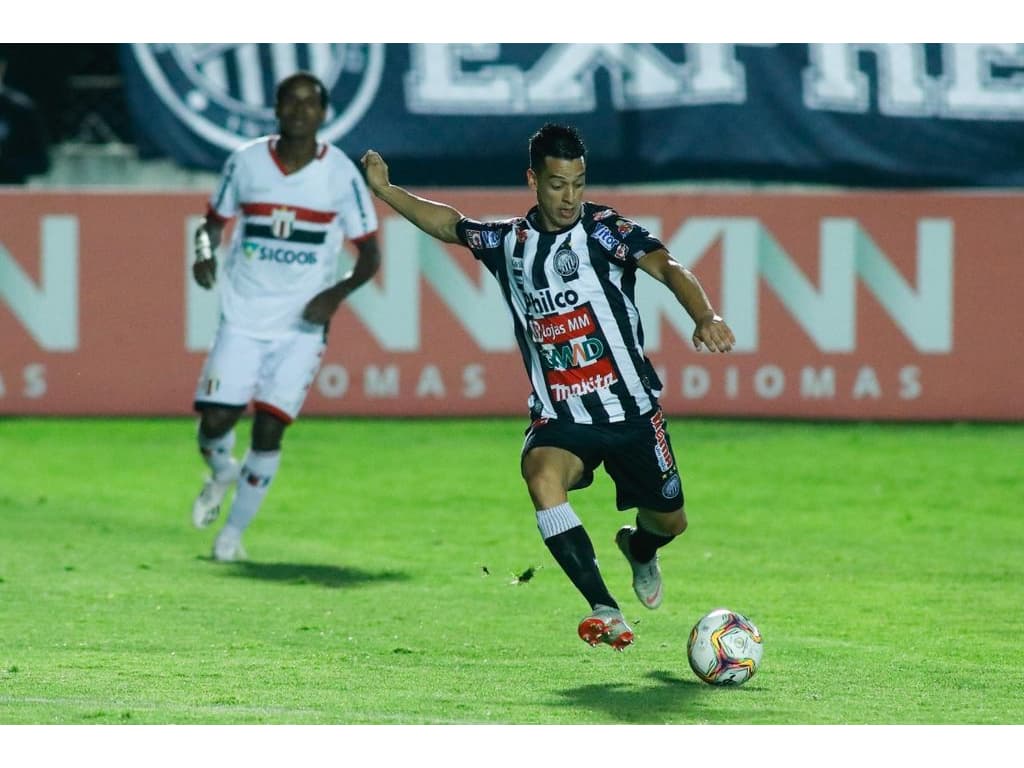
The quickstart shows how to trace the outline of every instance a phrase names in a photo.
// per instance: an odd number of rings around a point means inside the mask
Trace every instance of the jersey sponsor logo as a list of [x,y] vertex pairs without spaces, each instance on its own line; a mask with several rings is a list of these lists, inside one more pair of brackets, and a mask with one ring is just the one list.
[[598,224],[590,235],[599,242],[609,253],[614,252],[620,243],[614,236],[612,232],[604,224]]
[[600,360],[604,355],[605,349],[604,344],[597,338],[575,339],[567,344],[545,344],[540,351],[542,358],[549,368],[557,370],[567,370],[571,368],[581,368]]
[[666,436],[663,412],[659,409],[651,416],[651,424],[654,430],[655,436],[655,456],[661,471],[666,472],[670,470],[674,465],[674,459]]
[[530,313],[534,315],[546,315],[556,313],[564,309],[571,309],[579,302],[579,295],[571,289],[564,291],[553,293],[547,288],[542,291],[533,291],[526,293],[525,298]]
[[384,69],[385,44],[379,43],[322,43],[300,44],[276,43],[230,43],[162,44],[133,44],[130,50],[155,94],[188,129],[207,142],[229,151],[256,137],[274,133],[278,127],[274,111],[276,83],[298,70],[312,71],[328,88],[328,114],[318,137],[329,143],[335,143],[353,129],[365,115],[377,94]]
[[580,261],[579,257],[575,253],[568,245],[563,245],[555,254],[553,260],[555,271],[562,277],[567,280],[578,278],[578,272]]
[[531,319],[530,324],[531,336],[535,342],[543,344],[561,344],[573,338],[578,338],[596,331],[596,325],[588,307],[582,307],[570,313],[543,318]]
[[501,237],[500,232],[493,230],[481,230],[481,236],[485,247],[490,248],[494,248],[498,247],[501,241]]
[[274,208],[271,214],[271,229],[274,236],[279,239],[288,239],[292,232],[296,218],[296,212],[286,208]]
[[602,359],[583,368],[575,368],[567,370],[554,370],[546,372],[546,380],[551,397],[554,402],[560,402],[572,397],[578,397],[595,392],[600,389],[607,389],[619,381],[609,359]]
[[274,248],[247,241],[242,244],[243,252],[247,258],[251,260],[255,258],[260,261],[271,261],[284,264],[312,265],[317,263],[317,256],[315,251],[299,251],[283,248]]

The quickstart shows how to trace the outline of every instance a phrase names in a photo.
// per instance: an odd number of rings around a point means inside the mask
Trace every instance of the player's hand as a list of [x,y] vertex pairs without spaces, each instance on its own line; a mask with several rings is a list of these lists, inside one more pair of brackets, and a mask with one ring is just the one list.
[[303,312],[303,320],[309,323],[319,325],[326,325],[333,316],[340,304],[348,294],[343,284],[339,283],[315,295],[307,304]]
[[365,170],[366,180],[368,185],[374,193],[378,195],[390,185],[388,167],[379,153],[371,149],[362,155],[361,162]]
[[216,279],[216,260],[213,258],[195,261],[192,268],[193,277],[200,286],[206,289],[210,289],[214,286]]
[[715,314],[711,314],[700,319],[697,323],[692,339],[695,349],[700,350],[702,345],[712,352],[729,352],[735,344],[735,338],[733,332],[721,317]]

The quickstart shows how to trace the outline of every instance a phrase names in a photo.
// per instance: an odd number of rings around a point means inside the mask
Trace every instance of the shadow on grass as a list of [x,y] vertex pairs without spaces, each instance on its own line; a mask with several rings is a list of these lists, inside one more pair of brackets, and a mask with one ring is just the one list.
[[242,561],[235,563],[217,565],[225,569],[226,573],[232,576],[298,585],[314,585],[330,588],[340,588],[357,586],[371,583],[404,581],[409,579],[409,575],[403,572],[393,571],[381,571],[373,572],[351,567],[311,564],[283,563],[265,563],[250,561]]
[[664,671],[652,671],[643,676],[652,683],[646,684],[642,679],[635,682],[619,682],[587,685],[560,691],[561,695],[575,705],[594,711],[604,711],[617,722],[635,724],[654,724],[692,719],[704,707],[698,702],[710,691],[708,686],[691,677],[685,677]]

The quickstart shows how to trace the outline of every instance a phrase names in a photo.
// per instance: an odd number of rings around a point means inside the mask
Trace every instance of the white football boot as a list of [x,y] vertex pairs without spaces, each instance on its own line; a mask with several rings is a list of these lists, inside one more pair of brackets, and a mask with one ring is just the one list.
[[213,559],[219,562],[236,562],[248,559],[241,542],[241,533],[229,526],[225,526],[219,533],[214,542],[212,553]]
[[635,594],[643,605],[650,609],[656,609],[661,605],[663,597],[663,584],[657,554],[647,563],[641,563],[632,556],[629,546],[629,540],[636,528],[627,525],[620,528],[615,537],[616,544],[629,563],[632,570],[633,578],[632,584]]
[[241,467],[237,460],[231,459],[231,469],[219,479],[211,476],[205,483],[193,504],[192,513],[192,521],[194,526],[199,529],[206,528],[216,520],[219,515],[220,507],[227,492],[236,482],[239,476]]
[[620,610],[604,605],[597,605],[592,613],[583,619],[578,626],[578,633],[581,639],[593,646],[603,643],[610,645],[617,651],[621,651],[633,643],[635,638],[632,630],[625,620]]

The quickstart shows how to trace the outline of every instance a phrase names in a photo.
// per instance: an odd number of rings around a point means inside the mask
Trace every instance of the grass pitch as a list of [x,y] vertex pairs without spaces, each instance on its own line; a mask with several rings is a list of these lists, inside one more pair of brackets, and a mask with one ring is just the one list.
[[[602,472],[594,486],[570,497],[592,535],[607,581],[637,631],[637,644],[622,654],[581,643],[575,625],[588,609],[543,547],[517,464],[525,420],[370,421],[304,419],[287,433],[282,468],[246,540],[250,563],[213,563],[208,556],[216,529],[193,531],[188,511],[205,473],[194,445],[194,421],[15,419],[0,423],[0,626],[0,724],[1024,724],[1020,644],[1024,538],[1021,469],[1024,427],[1009,425],[874,425],[670,420],[670,431],[683,474],[691,530],[661,553],[667,596],[660,611],[645,611],[631,594],[629,570],[611,539],[632,514],[614,512],[612,486]],[[689,628],[706,610],[725,605],[748,615],[765,635],[765,658],[754,680],[735,690],[701,684],[688,668],[684,651]],[[248,418],[239,429],[239,446],[248,442]]]

